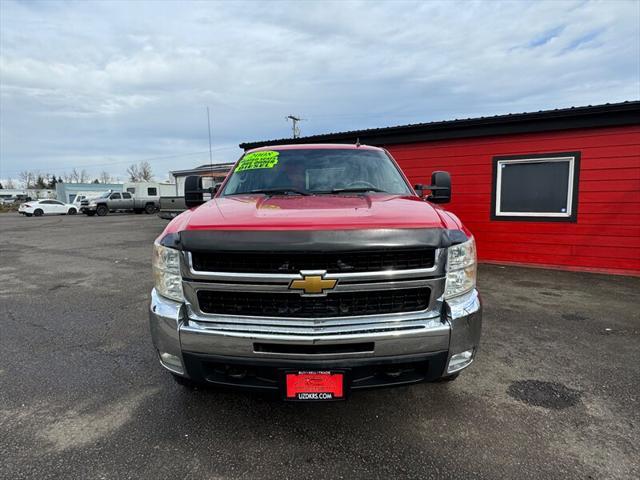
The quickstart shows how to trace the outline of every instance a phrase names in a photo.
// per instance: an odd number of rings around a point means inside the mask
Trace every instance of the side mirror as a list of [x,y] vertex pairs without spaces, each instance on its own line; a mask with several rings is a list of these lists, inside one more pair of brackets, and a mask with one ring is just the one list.
[[433,171],[431,178],[431,185],[424,188],[431,191],[431,195],[427,196],[427,200],[433,203],[447,203],[451,201],[451,177],[449,173],[445,171]]
[[209,190],[204,190],[202,186],[202,177],[195,175],[193,176],[187,176],[185,180],[184,192],[185,204],[188,208],[196,207],[206,202],[203,197],[203,193],[209,193]]
[[218,192],[222,184],[221,182],[217,182],[219,183],[215,183],[214,187],[213,185],[212,194],[214,195]]
[[425,190],[425,186],[422,184],[417,184],[413,186],[413,187],[416,193],[420,198],[424,198]]

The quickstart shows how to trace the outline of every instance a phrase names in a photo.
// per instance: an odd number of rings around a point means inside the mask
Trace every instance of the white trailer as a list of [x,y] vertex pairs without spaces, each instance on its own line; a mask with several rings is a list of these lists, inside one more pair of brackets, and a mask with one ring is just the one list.
[[176,189],[176,184],[170,183],[148,182],[128,182],[123,184],[123,191],[131,193],[138,199],[151,199],[158,202],[161,196],[166,196],[175,195]]

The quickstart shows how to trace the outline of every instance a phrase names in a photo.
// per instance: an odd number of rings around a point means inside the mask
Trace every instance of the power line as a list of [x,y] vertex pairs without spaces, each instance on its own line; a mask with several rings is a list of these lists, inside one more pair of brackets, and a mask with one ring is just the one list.
[[207,116],[208,126],[209,146],[210,168],[212,174],[213,176],[213,170],[212,149],[212,139],[211,130],[210,111],[209,106],[207,106]]
[[207,106],[207,115],[208,127],[209,145],[209,149],[210,163],[212,163],[212,141],[211,130],[210,113],[209,106]]

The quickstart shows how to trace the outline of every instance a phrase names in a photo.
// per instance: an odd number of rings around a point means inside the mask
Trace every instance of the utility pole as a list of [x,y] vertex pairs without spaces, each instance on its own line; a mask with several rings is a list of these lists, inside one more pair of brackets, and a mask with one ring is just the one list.
[[209,106],[207,106],[207,114],[208,126],[209,146],[210,166],[212,178],[213,178],[213,172],[212,151],[212,143],[211,130],[210,113]]
[[300,118],[293,115],[289,115],[285,118],[287,121],[290,120],[292,121],[292,130],[293,138],[299,138],[300,136],[300,129],[297,123],[305,119]]

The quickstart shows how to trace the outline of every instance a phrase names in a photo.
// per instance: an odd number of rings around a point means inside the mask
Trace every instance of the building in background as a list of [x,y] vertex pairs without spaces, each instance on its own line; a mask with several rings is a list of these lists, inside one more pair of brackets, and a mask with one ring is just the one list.
[[22,202],[28,198],[28,194],[26,189],[6,189],[2,188],[4,189],[0,189],[0,205],[9,204],[17,202]]
[[123,184],[121,183],[106,184],[98,183],[57,183],[56,188],[57,200],[67,203],[72,203],[77,195],[85,195],[89,197],[97,196],[109,190],[119,192],[123,191]]
[[27,189],[27,193],[30,198],[35,199],[53,199],[57,198],[56,190],[52,189]]
[[479,259],[487,262],[532,265],[565,269],[640,275],[640,101],[428,123],[316,135],[294,139],[283,139],[240,144],[245,150],[262,146],[293,143],[360,143],[384,147],[393,155],[413,184],[429,185],[431,171],[448,170],[452,177],[452,201],[446,208],[455,213],[476,237]]
[[34,199],[47,199],[56,198],[56,191],[51,189],[42,189],[26,188],[24,189],[0,189],[0,198],[8,200],[13,199],[17,201],[19,200]]
[[209,164],[199,166],[192,169],[171,171],[170,174],[173,179],[172,183],[175,183],[176,187],[175,196],[184,196],[184,183],[187,176],[194,175],[198,175],[204,177],[211,177],[214,184],[222,182],[235,162],[231,163]]
[[212,186],[223,181],[230,170],[234,163],[225,163],[223,164],[208,164],[186,170],[171,171],[170,174],[175,185],[175,190],[173,195],[168,195],[162,194],[160,200],[160,208],[159,217],[165,219],[171,219],[186,210],[186,205],[184,199],[184,187],[186,177],[192,175],[199,175],[209,180],[202,183],[207,187]]

